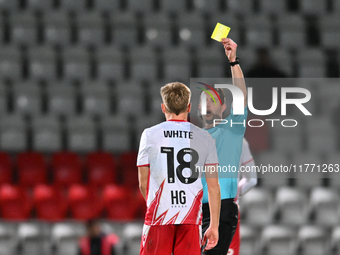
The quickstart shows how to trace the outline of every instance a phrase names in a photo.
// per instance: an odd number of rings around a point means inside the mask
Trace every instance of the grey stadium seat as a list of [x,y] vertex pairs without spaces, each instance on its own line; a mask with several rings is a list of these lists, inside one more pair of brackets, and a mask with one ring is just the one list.
[[130,55],[131,71],[131,75],[133,79],[144,79],[153,80],[157,78],[158,67],[157,63],[157,57],[156,53],[152,47],[133,47],[135,48],[131,49]]
[[0,222],[0,255],[13,255],[16,253],[17,239],[16,232],[17,224],[12,222],[7,222],[4,221]]
[[301,12],[305,14],[309,14],[322,15],[326,13],[327,9],[327,3],[326,1],[310,0],[301,0],[300,3],[301,8]]
[[299,49],[305,47],[306,43],[306,34],[305,30],[306,26],[304,18],[301,15],[297,14],[288,14],[290,15],[284,14],[286,15],[282,15],[278,16],[277,20],[279,41],[279,45],[284,48],[288,49],[291,48],[295,48]]
[[315,215],[315,223],[318,225],[328,226],[328,227],[336,225],[340,219],[340,214],[339,199],[337,190],[331,189],[329,188],[317,187],[312,189],[310,197],[310,204]]
[[333,229],[332,233],[331,242],[331,248],[339,253],[340,251],[340,226],[335,226]]
[[273,141],[273,145],[276,150],[281,152],[284,153],[294,152],[298,152],[302,150],[303,141],[302,138],[302,134],[303,130],[301,124],[296,126],[292,128],[288,127],[283,127],[281,124],[277,123],[274,127],[270,127],[271,131],[271,136]]
[[205,44],[206,39],[205,28],[205,22],[204,18],[202,14],[195,12],[197,13],[192,13],[185,15],[179,17],[177,21],[178,27],[178,35],[180,40],[180,44],[183,45],[193,46],[202,48]]
[[137,140],[139,140],[141,136],[144,129],[148,128],[154,125],[158,124],[163,121],[163,118],[160,118],[160,115],[152,115],[148,116],[139,116],[139,118],[136,118],[135,127],[136,132],[136,136]]
[[[170,18],[166,15],[158,13],[154,13],[156,14],[151,14],[145,17],[144,20],[145,29],[144,32],[145,32],[144,36],[147,44],[151,45],[158,46],[166,47],[172,45],[172,27]],[[157,22],[154,21],[157,20]]]
[[128,0],[127,3],[127,7],[130,12],[141,12],[145,14],[145,13],[149,13],[154,10],[153,5],[153,0],[146,0],[142,1],[136,0]]
[[282,224],[295,226],[297,225],[301,225],[307,222],[308,210],[308,200],[306,195],[303,190],[298,188],[284,187],[279,187],[276,194],[276,208],[280,213],[280,221]]
[[100,11],[109,12],[113,13],[114,12],[118,12],[120,11],[119,6],[120,8],[120,1],[118,0],[95,0],[94,3],[96,9]]
[[42,104],[41,91],[39,85],[35,83],[18,83],[20,84],[15,84],[13,88],[14,94],[14,111],[20,113],[32,114],[33,115],[40,114],[42,109]]
[[142,233],[143,224],[141,223],[127,223],[125,227],[123,233],[126,245],[128,248],[127,255],[131,255],[138,254],[138,253],[140,250],[141,234],[139,233]]
[[118,85],[115,91],[116,91],[116,96],[118,103],[118,114],[124,114],[136,116],[143,115],[145,112],[145,103],[144,92],[138,81],[132,81],[130,82],[123,82],[119,84]]
[[276,14],[280,9],[280,12],[285,12],[287,8],[286,7],[286,1],[284,0],[278,0],[274,1],[268,0],[260,0],[259,3],[259,7],[261,12],[263,13],[267,13]]
[[74,11],[83,11],[86,7],[86,0],[62,0],[60,1],[61,7],[62,9]]
[[127,116],[122,114],[113,116],[111,115],[106,117],[102,119],[101,123],[102,135],[102,141],[103,149],[107,151],[114,152],[122,152],[131,149],[130,135],[129,131],[130,129],[128,121]]
[[254,10],[253,1],[251,0],[242,1],[241,3],[237,0],[231,0],[227,3],[229,13],[242,14],[246,14],[248,15],[254,12]]
[[214,47],[215,48],[205,49],[199,50],[197,54],[198,73],[198,77],[202,77],[203,78],[207,77],[212,78],[224,77],[225,75],[226,67],[225,62],[226,64],[226,57],[224,53],[223,47],[221,47],[221,49]]
[[29,9],[36,10],[40,10],[44,11],[51,10],[53,7],[53,0],[28,0],[27,5]]
[[245,24],[246,32],[245,37],[246,35],[246,44],[252,47],[271,47],[273,44],[273,29],[272,22],[269,16],[265,15],[258,16],[252,15],[254,16],[246,16]]
[[68,85],[63,86],[59,84],[54,84],[56,85],[50,85],[47,87],[48,107],[48,111],[50,114],[61,115],[75,115],[76,109],[76,97],[74,88],[71,85],[67,86]]
[[3,83],[0,83],[0,116],[5,115],[7,112],[8,96],[6,92],[6,88]]
[[21,52],[18,47],[8,46],[3,46],[1,47],[0,48],[0,78],[2,79],[19,80],[22,78],[23,67],[22,65]]
[[129,13],[118,13],[114,15],[111,16],[111,18],[110,23],[111,21],[112,35],[113,43],[116,45],[125,45],[134,46],[137,44],[138,40],[138,36],[137,25],[136,17],[134,14],[127,12]]
[[32,125],[33,131],[32,129],[33,143],[33,150],[48,153],[56,152],[62,149],[62,140],[60,123],[56,117],[52,115],[48,115],[46,116],[36,116],[32,121]]
[[205,13],[213,14],[215,15],[220,9],[220,4],[219,6],[220,1],[218,0],[193,0],[193,6],[196,12],[197,11]]
[[85,12],[83,13],[79,13],[77,16],[76,21],[77,19],[78,37],[79,43],[86,46],[90,45],[99,46],[103,44],[105,35],[104,32],[104,23],[100,13],[98,12]]
[[164,64],[164,72],[165,76],[164,78],[168,80],[188,80],[191,76],[191,65],[189,52],[184,48],[167,48],[164,52],[163,58]]
[[291,255],[295,254],[295,238],[293,229],[286,226],[274,225],[270,225],[263,228],[262,234],[262,245],[261,243],[262,249],[266,250],[265,254],[270,255],[287,255],[287,254]]
[[0,137],[0,144],[1,150],[12,152],[18,152],[23,151],[27,149],[27,132],[26,125],[24,118],[20,115],[10,115],[1,117],[0,128],[1,132]]
[[67,121],[68,145],[68,150],[75,151],[81,153],[86,153],[97,149],[97,138],[95,125],[92,119],[88,116],[78,116],[76,117],[69,117]]
[[31,12],[19,12],[11,14],[10,18],[11,30],[10,30],[12,42],[19,45],[34,45],[37,43],[38,37],[37,24],[36,20],[34,16]]
[[77,254],[78,248],[78,240],[81,236],[85,235],[85,227],[78,224],[76,225],[72,223],[68,222],[63,222],[61,223],[55,223],[52,228],[51,233],[51,240],[53,245],[55,249],[55,255],[72,255]]
[[19,224],[17,233],[21,247],[22,254],[32,255],[36,254],[37,255],[44,255],[49,252],[49,226],[47,223],[37,222],[24,222]]
[[43,14],[44,26],[44,39],[47,44],[56,45],[63,45],[61,46],[69,45],[71,41],[71,38],[70,23],[68,14],[64,11],[53,11],[51,12],[46,12]]
[[297,56],[297,60],[299,71],[299,77],[308,78],[321,78],[325,77],[326,73],[325,72],[326,61],[326,57],[322,50],[318,48],[308,48],[298,52]]
[[67,48],[63,51],[64,71],[64,78],[71,81],[78,80],[87,80],[90,76],[90,58],[89,53],[85,48],[76,46],[74,47]]
[[57,70],[56,65],[56,58],[55,53],[52,47],[36,47],[34,48],[30,48],[28,53],[29,57],[29,71],[31,80],[42,80],[40,79],[49,80],[55,80],[57,76],[56,74]]
[[298,232],[298,242],[302,252],[299,254],[306,255],[314,255],[327,254],[329,244],[327,240],[328,239],[327,234],[323,228],[316,226],[306,225],[302,227],[301,227]]
[[82,89],[82,94],[83,112],[87,115],[91,116],[92,115],[102,115],[104,116],[109,114],[110,112],[110,100],[111,102],[110,91],[108,86],[106,83],[98,82],[87,82],[83,84],[82,83],[81,91]]
[[108,47],[100,47],[97,52],[96,54],[97,66],[98,78],[101,80],[111,80],[122,79],[124,76],[124,57],[123,53],[119,49],[115,47],[110,46]]
[[333,15],[335,14],[331,15],[327,15],[325,16],[321,19],[319,21],[321,41],[322,46],[327,47],[331,47],[336,48],[338,47],[338,43],[340,39],[340,31],[337,29],[340,22],[340,18],[339,15]]
[[239,230],[240,232],[241,241],[242,245],[240,247],[240,254],[247,255],[251,255],[255,254],[254,251],[256,251],[258,247],[258,234],[257,232],[252,226],[245,223],[241,223],[239,227],[241,228]]
[[8,0],[4,0],[0,1],[0,9],[3,10],[15,11],[17,10],[19,6],[19,2],[18,1]]
[[162,12],[167,13],[167,12],[172,13],[184,13],[186,10],[186,1],[179,0],[175,0],[168,2],[170,1],[164,0],[160,0],[160,7]]

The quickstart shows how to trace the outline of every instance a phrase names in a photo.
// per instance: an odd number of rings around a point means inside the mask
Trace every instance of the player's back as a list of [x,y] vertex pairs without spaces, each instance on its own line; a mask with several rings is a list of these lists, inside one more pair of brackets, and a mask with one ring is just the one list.
[[[150,173],[148,185],[148,194],[147,201],[148,209],[145,222],[149,225],[162,225],[168,223],[169,221],[173,224],[200,224],[200,210],[202,194],[202,184],[200,179],[205,164],[218,164],[214,140],[213,140],[209,133],[188,122],[175,120],[163,122],[150,128],[144,130],[141,140],[140,151],[138,161],[140,165],[147,162],[150,168]],[[157,218],[164,213],[161,220]]]

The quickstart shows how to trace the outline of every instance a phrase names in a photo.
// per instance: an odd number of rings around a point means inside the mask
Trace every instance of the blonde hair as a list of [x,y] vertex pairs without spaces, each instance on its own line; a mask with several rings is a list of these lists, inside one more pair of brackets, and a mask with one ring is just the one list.
[[190,102],[191,95],[191,91],[190,90],[185,84],[178,82],[171,82],[173,83],[169,83],[162,87],[160,91],[163,102],[166,108],[169,112],[174,113],[178,115],[183,112],[185,112]]

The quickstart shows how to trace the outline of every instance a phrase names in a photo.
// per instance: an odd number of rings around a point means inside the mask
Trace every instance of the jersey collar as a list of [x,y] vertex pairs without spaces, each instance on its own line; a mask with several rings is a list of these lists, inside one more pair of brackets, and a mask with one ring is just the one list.
[[189,122],[186,120],[180,120],[172,119],[170,119],[168,120],[167,121],[182,122]]

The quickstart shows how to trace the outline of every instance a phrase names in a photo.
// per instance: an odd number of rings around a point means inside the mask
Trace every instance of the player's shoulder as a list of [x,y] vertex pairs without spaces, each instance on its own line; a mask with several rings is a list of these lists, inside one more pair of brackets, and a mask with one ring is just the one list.
[[211,135],[208,131],[201,128],[191,123],[190,124],[190,130],[193,132],[202,136],[209,137],[210,139]]

